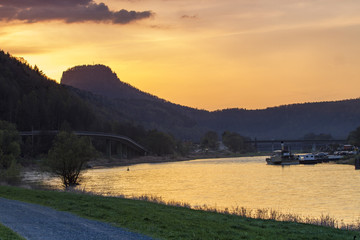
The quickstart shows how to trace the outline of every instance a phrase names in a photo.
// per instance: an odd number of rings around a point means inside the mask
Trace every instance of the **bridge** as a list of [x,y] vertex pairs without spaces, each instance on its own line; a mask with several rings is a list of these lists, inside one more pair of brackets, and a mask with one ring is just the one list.
[[[148,153],[147,149],[130,138],[125,136],[108,133],[99,132],[77,131],[72,132],[78,136],[85,136],[93,138],[98,138],[105,139],[107,148],[106,152],[110,158],[113,152],[114,152],[121,157],[129,158],[133,155],[145,155]],[[20,136],[28,136],[35,137],[33,136],[52,135],[56,135],[60,132],[56,130],[46,131],[35,130],[33,131],[27,131],[19,132]],[[112,148],[113,145],[115,145],[115,149]]]
[[287,145],[293,150],[301,151],[305,151],[309,150],[314,151],[319,150],[319,148],[326,148],[327,146],[339,144],[347,144],[347,140],[345,139],[338,139],[316,140],[310,140],[304,139],[306,140],[296,139],[297,140],[291,139],[279,139],[263,140],[259,140],[255,139],[255,140],[246,141],[245,143],[250,144],[254,147],[256,151],[273,151],[279,149],[281,149],[281,142],[283,142]]

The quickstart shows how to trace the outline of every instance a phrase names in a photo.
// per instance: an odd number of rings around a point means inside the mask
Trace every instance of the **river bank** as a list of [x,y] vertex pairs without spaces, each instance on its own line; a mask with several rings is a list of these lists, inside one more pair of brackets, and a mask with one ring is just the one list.
[[219,152],[211,152],[207,153],[202,153],[194,154],[186,156],[173,155],[159,156],[142,156],[129,159],[119,158],[115,156],[110,158],[106,157],[100,157],[96,159],[89,161],[86,168],[106,168],[124,166],[129,166],[138,164],[149,163],[158,163],[175,162],[188,161],[200,159],[205,159],[228,158],[246,157],[255,156],[268,156],[270,153],[255,153],[239,154]]
[[195,159],[193,158],[189,157],[185,157],[163,156],[142,156],[140,157],[139,157],[128,159],[112,157],[111,158],[103,157],[98,158],[90,161],[87,163],[87,168],[106,168],[124,166],[129,166],[138,164],[149,163],[161,163],[168,162],[187,161]]
[[[123,227],[135,232],[141,233],[159,239],[281,239],[353,239],[354,236],[359,236],[358,232],[337,229],[330,227],[318,226],[294,222],[287,222],[275,221],[271,219],[267,220],[249,218],[226,213],[220,213],[208,211],[195,210],[184,207],[171,206],[139,200],[135,200],[112,197],[105,197],[86,194],[52,191],[47,191],[31,190],[6,186],[0,186],[0,196],[9,199],[38,204],[46,206],[62,211],[70,212],[82,217],[111,223],[119,227]],[[322,220],[321,224],[332,224],[331,219],[327,222]]]

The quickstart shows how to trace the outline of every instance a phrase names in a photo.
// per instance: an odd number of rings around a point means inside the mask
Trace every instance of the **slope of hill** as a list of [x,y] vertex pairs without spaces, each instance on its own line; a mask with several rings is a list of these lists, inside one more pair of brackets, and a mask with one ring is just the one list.
[[[356,99],[340,101],[298,104],[288,105],[258,110],[228,109],[211,112],[182,106],[168,102],[134,88],[128,84],[121,82],[109,68],[101,65],[83,66],[71,68],[63,74],[62,83],[71,85],[78,88],[90,91],[108,98],[102,108],[111,108],[109,118],[114,120],[125,119],[138,123],[150,129],[154,128],[169,132],[182,139],[198,140],[207,130],[215,130],[220,134],[225,130],[237,132],[243,135],[260,139],[271,139],[280,138],[285,139],[300,138],[306,134],[312,132],[317,134],[322,133],[332,134],[336,138],[346,138],[348,133],[360,125],[360,99]],[[88,96],[87,101],[94,100]],[[80,93],[81,98],[87,97]]]
[[22,59],[12,57],[0,50],[0,120],[4,120],[15,123],[20,131],[29,130],[33,129],[44,130],[50,130],[59,129],[64,122],[66,122],[75,129],[89,129],[96,125],[97,121],[97,116],[85,101],[65,89],[64,87],[49,79],[36,67],[32,68]]
[[[196,121],[187,113],[193,109],[171,103],[157,97],[141,91],[124,82],[120,81],[110,68],[102,65],[84,65],[71,68],[64,72],[60,83],[74,88],[72,90],[82,98],[96,107],[96,111],[100,111],[107,116],[105,117],[114,121],[128,121],[132,122],[136,125],[141,125],[149,129],[156,129],[171,133],[177,137],[183,139],[194,139],[198,140],[199,136],[206,131],[199,126],[197,126]],[[77,91],[74,87],[89,92]]]
[[[42,130],[59,130],[64,127],[79,131],[98,131],[109,132],[126,136],[131,138],[144,146],[151,151],[157,154],[164,154],[173,152],[176,143],[169,136],[158,131],[146,131],[145,128],[131,121],[126,113],[119,106],[116,102],[109,101],[107,98],[78,89],[60,84],[48,78],[36,67],[30,66],[26,61],[21,58],[16,58],[0,50],[0,120],[3,120],[14,123],[19,131]],[[21,146],[23,156],[33,156],[46,153],[51,146],[54,136],[45,135],[33,138],[30,137],[24,138]],[[106,147],[105,143],[99,139],[92,141],[100,151],[105,151]],[[168,144],[163,144],[160,146],[152,144],[156,138],[168,139]]]
[[273,139],[277,138],[290,139],[297,139],[302,137],[306,134],[311,132],[318,134],[323,133],[330,134],[335,138],[346,138],[350,132],[360,125],[360,99],[353,99],[340,101],[311,103],[297,104],[287,105],[259,110],[250,110],[230,109],[213,112],[214,120],[210,122],[205,119],[198,120],[198,124],[203,124],[209,128],[222,131],[225,127],[249,136],[265,139]]

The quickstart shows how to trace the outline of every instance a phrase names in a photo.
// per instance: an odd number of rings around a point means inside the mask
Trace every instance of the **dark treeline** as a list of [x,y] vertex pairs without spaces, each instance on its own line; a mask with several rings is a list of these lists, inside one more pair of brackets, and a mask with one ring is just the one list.
[[307,133],[312,133],[316,135],[324,134],[336,138],[341,138],[345,139],[351,131],[360,125],[360,99],[347,100],[330,102],[307,103],[287,105],[259,110],[229,109],[212,112],[214,121],[207,121],[203,118],[198,121],[208,127],[220,131],[228,129],[232,131],[238,132],[246,136],[259,139],[272,139],[276,138],[291,139],[300,139]]

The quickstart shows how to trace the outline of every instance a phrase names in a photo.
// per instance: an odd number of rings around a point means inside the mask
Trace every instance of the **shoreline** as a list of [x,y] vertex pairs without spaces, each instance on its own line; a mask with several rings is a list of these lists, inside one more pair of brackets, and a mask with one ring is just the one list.
[[103,157],[92,160],[87,163],[87,169],[92,169],[118,167],[125,166],[129,166],[138,164],[142,164],[149,163],[147,164],[158,163],[167,163],[176,162],[189,161],[203,159],[227,158],[249,157],[258,156],[265,156],[269,155],[265,153],[247,154],[228,155],[219,153],[215,154],[209,153],[211,154],[200,154],[185,156],[186,157],[170,155],[164,156],[144,156],[128,159],[122,159],[114,157],[110,158]]
[[188,157],[176,158],[169,156],[141,156],[143,157],[139,157],[128,159],[122,159],[114,157],[110,158],[97,158],[99,159],[89,161],[87,165],[87,169],[90,169],[107,168],[125,166],[129,166],[138,164],[153,163],[159,163],[176,162],[185,161],[196,160],[194,158]]
[[[122,159],[114,157],[110,158],[103,157],[92,160],[87,163],[87,169],[95,169],[116,167],[138,165],[136,164],[140,164],[169,163],[187,161],[197,160],[204,159],[230,158],[248,157],[263,156],[268,156],[270,153],[263,153],[241,154],[231,155],[219,153],[215,154],[212,153],[208,154],[199,154],[186,156],[186,157],[170,155],[164,156],[144,156],[128,159]],[[335,164],[351,165],[355,165],[355,158],[349,158],[345,159],[331,162]]]

